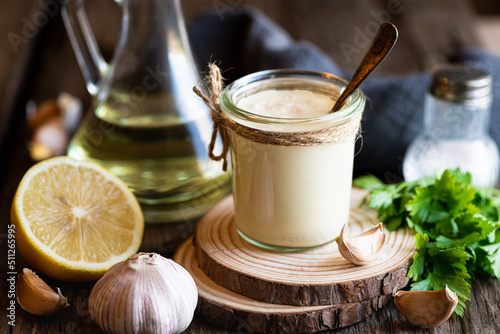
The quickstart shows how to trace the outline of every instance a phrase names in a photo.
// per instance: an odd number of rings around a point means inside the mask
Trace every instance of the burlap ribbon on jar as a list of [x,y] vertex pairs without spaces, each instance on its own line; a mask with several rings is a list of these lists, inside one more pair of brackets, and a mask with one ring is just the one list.
[[[266,131],[245,126],[234,121],[225,115],[221,109],[220,98],[223,88],[223,79],[219,67],[214,64],[209,64],[209,70],[205,79],[209,93],[208,97],[198,86],[193,88],[194,92],[201,97],[210,110],[211,117],[213,121],[213,130],[208,150],[209,157],[213,160],[218,161],[223,160],[223,170],[227,171],[227,155],[229,151],[230,145],[229,131],[233,131],[243,138],[259,143],[272,145],[291,146],[313,146],[328,143],[345,141],[360,133],[361,115],[345,123],[329,128],[306,132],[280,132]],[[214,154],[214,150],[217,137],[219,133],[222,143],[222,152],[218,155]]]

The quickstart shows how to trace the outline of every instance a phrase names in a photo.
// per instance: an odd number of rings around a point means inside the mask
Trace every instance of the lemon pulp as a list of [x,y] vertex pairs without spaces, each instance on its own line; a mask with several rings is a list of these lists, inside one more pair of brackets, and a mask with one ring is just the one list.
[[95,164],[63,157],[46,160],[32,167],[23,178],[18,188],[12,207],[12,219],[19,234],[17,245],[21,253],[29,263],[47,275],[58,279],[73,280],[86,280],[97,279],[114,264],[127,258],[138,250],[142,239],[144,221],[137,201],[125,184],[113,175]]

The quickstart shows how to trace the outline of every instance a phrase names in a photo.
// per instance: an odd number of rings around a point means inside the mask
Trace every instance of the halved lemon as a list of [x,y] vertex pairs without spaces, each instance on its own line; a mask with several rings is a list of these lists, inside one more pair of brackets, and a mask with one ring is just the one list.
[[112,174],[96,164],[62,157],[42,161],[29,169],[19,184],[11,209],[11,220],[15,226],[16,246],[28,263],[44,274],[55,279],[71,281],[87,281],[99,279],[113,264],[126,259],[137,252],[141,243],[144,227],[144,219],[139,205],[135,197],[125,184]]

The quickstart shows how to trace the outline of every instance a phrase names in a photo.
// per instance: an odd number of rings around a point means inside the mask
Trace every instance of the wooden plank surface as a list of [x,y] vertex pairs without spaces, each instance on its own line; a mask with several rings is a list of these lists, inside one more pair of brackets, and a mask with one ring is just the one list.
[[[29,37],[26,26],[40,11],[38,0],[2,2],[0,13],[0,97],[3,105],[0,115],[0,218],[3,223],[0,232],[0,278],[2,287],[0,333],[99,333],[88,314],[87,299],[93,284],[72,284],[48,280],[51,286],[59,286],[70,299],[71,307],[58,315],[44,318],[31,316],[16,306],[16,327],[7,326],[8,293],[7,240],[10,205],[15,189],[23,174],[31,164],[26,148],[27,135],[23,114],[27,99],[41,100],[55,97],[60,91],[65,90],[82,98],[86,109],[89,105],[89,98],[58,12],[46,23],[40,25],[41,34]],[[315,43],[345,69],[353,69],[362,56],[362,52],[347,55],[338,48],[343,43],[353,45],[363,42],[361,37],[383,13],[400,28],[400,39],[397,47],[377,71],[384,73],[402,74],[429,69],[433,64],[444,60],[455,48],[474,46],[478,43],[473,27],[476,17],[467,0],[399,0],[367,0],[342,1],[320,0],[311,1],[297,0],[183,0],[183,4],[188,22],[203,10],[231,11],[246,5],[255,5],[287,30],[296,39],[304,39]],[[478,278],[472,288],[472,299],[463,318],[453,316],[448,322],[436,329],[424,330],[413,327],[400,315],[391,300],[388,306],[376,312],[363,322],[338,331],[336,333],[500,333],[500,280]],[[103,54],[109,59],[113,51],[120,25],[120,9],[110,1],[87,0],[88,13]],[[194,230],[196,220],[167,226],[147,226],[141,250],[158,252],[171,257],[175,250]],[[214,326],[196,317],[186,333],[233,333]],[[26,39],[17,53],[8,37],[11,32]],[[17,252],[15,269],[18,273],[27,264]]]

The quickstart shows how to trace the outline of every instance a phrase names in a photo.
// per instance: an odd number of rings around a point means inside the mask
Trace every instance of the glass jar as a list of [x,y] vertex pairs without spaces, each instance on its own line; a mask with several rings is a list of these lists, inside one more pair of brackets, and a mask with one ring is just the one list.
[[[299,89],[325,95],[335,100],[347,84],[345,80],[327,73],[296,70],[271,70],[256,73],[243,77],[225,88],[220,99],[223,114],[238,124],[275,138],[289,137],[294,139],[268,142],[256,140],[244,135],[242,131],[230,131],[230,141],[232,165],[232,177],[235,214],[234,223],[241,236],[248,241],[260,247],[281,251],[294,251],[316,247],[330,242],[338,236],[343,225],[348,223],[353,166],[354,146],[365,101],[365,97],[360,90],[355,91],[344,108],[337,112],[308,118],[281,118],[258,115],[236,107],[241,98],[266,90],[290,90]],[[329,131],[337,138],[327,143],[320,140],[325,131]],[[300,139],[304,134],[308,135],[307,144]]]
[[424,121],[424,132],[413,141],[407,150],[403,164],[404,180],[411,181],[427,176],[438,176],[446,169],[453,169],[460,168],[462,172],[470,172],[473,186],[493,187],[497,184],[499,169],[499,152],[496,144],[488,134],[490,114],[492,99],[492,76],[480,69],[468,66],[460,65],[456,66],[446,66],[435,71],[425,100]]

